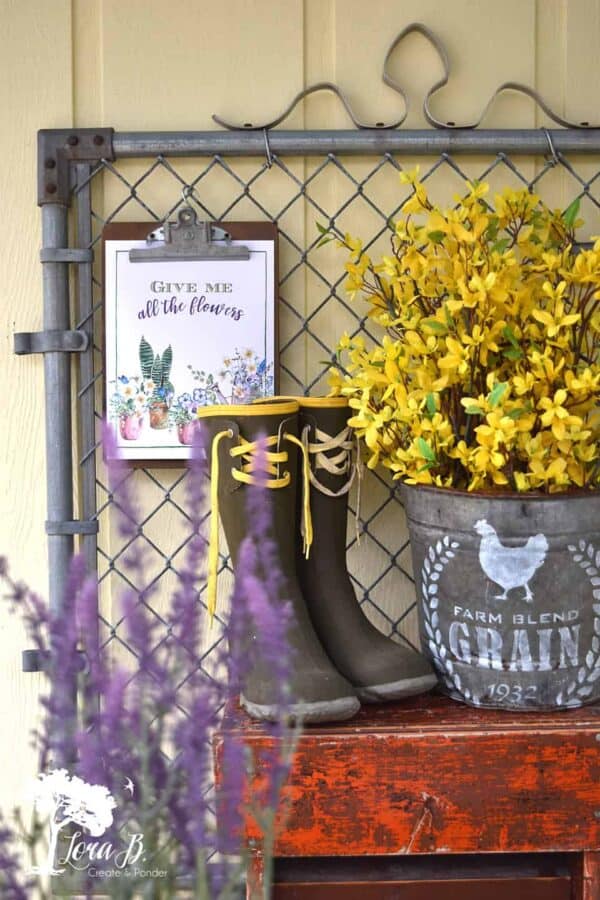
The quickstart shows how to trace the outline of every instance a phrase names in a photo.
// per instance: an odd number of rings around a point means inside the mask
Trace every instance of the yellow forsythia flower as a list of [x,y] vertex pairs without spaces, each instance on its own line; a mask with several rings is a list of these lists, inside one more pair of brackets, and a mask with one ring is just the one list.
[[494,198],[493,209],[485,200],[488,184],[470,184],[454,208],[442,209],[432,203],[417,171],[401,173],[400,180],[413,189],[397,222],[391,224],[392,250],[376,262],[364,252],[362,241],[347,234],[340,243],[348,252],[346,290],[367,300],[370,326],[382,328],[380,341],[368,347],[362,336],[339,339],[339,366],[329,370],[332,392],[349,398],[352,413],[349,423],[369,450],[368,465],[389,467],[394,477],[412,483],[483,490],[558,491],[573,487],[600,487],[600,238],[595,238],[592,248],[575,253],[573,216],[549,210],[528,190],[506,190]]

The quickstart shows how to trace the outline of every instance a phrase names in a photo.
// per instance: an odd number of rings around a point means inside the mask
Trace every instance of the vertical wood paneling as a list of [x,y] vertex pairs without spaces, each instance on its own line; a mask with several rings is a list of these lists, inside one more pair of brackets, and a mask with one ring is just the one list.
[[[45,593],[47,580],[45,528],[46,504],[43,410],[43,362],[41,357],[15,357],[12,353],[12,332],[39,330],[42,320],[41,273],[38,258],[40,243],[39,211],[36,205],[36,129],[70,125],[72,113],[71,82],[71,10],[69,0],[54,0],[50,8],[44,0],[0,0],[0,194],[3,203],[0,218],[0,366],[4,412],[0,436],[0,553],[9,557],[13,575]],[[30,733],[37,719],[37,699],[41,684],[39,676],[21,673],[21,651],[29,645],[18,619],[9,615],[7,603],[0,604],[0,807],[6,812],[26,800],[25,789],[28,778],[35,773],[36,758],[30,749]]]

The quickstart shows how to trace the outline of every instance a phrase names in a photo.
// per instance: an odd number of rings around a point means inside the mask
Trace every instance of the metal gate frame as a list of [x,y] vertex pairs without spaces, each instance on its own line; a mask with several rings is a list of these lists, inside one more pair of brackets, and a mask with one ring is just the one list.
[[[43,130],[38,134],[38,203],[42,208],[43,332],[15,335],[15,353],[44,353],[46,429],[49,601],[52,612],[60,613],[75,537],[79,536],[90,572],[97,572],[97,535],[95,385],[93,334],[93,274],[91,182],[96,166],[128,158],[164,157],[254,157],[272,159],[279,157],[409,156],[506,155],[549,157],[549,165],[560,162],[570,168],[564,154],[600,154],[600,129],[442,130],[237,131],[211,132],[114,132],[111,128]],[[72,448],[78,433],[72,420],[72,353],[77,355],[79,388],[77,396],[81,507],[75,517]],[[72,265],[77,266],[76,323],[70,321],[70,274]],[[69,247],[69,213],[74,207],[78,222]],[[25,669],[39,669],[39,661],[30,656]]]

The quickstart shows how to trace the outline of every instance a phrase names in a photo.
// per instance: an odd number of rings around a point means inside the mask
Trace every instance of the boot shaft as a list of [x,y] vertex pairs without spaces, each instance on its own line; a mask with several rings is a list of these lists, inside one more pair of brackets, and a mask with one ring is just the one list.
[[252,531],[253,523],[249,520],[246,485],[261,484],[268,490],[271,510],[271,533],[277,545],[278,558],[284,575],[295,574],[296,544],[296,499],[298,494],[303,498],[304,520],[304,546],[306,551],[312,540],[312,526],[308,501],[308,455],[299,438],[298,405],[294,400],[281,403],[240,406],[229,405],[206,407],[198,412],[207,436],[211,475],[211,508],[207,600],[210,613],[214,613],[216,598],[216,582],[218,566],[218,523],[221,519],[235,570],[242,541]]
[[[358,471],[358,455],[353,463],[354,447],[351,430],[347,424],[351,412],[347,400],[342,397],[277,396],[273,398],[255,400],[256,405],[285,404],[295,400],[299,406],[299,433],[307,451],[310,468],[310,508],[314,538],[316,542],[324,539],[330,552],[338,563],[345,561],[348,497],[348,493]],[[305,511],[297,504],[296,518],[299,523],[305,515]]]
[[[272,512],[272,527],[280,545],[282,564],[289,563],[293,557],[294,535],[289,518],[296,505],[296,474],[299,470],[298,447],[285,436],[290,435],[298,439],[299,428],[297,404],[290,402],[267,408],[256,406],[229,406],[207,407],[203,409],[199,419],[207,426],[210,454],[217,441],[218,507],[233,563],[235,567],[241,542],[251,529],[252,523],[248,522],[246,485],[253,483],[281,483],[279,487],[269,490]],[[260,456],[270,472],[251,471]],[[239,452],[247,446],[247,453]]]
[[348,494],[357,473],[357,461],[353,460],[354,442],[347,421],[350,416],[350,410],[345,398],[300,398],[300,433],[309,453],[311,489],[311,508],[315,541],[325,538],[330,551],[338,562],[345,559],[346,549]]

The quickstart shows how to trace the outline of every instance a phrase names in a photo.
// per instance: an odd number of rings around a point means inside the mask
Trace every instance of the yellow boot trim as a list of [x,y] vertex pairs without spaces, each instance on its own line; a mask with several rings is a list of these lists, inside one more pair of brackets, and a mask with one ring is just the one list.
[[348,400],[344,397],[335,396],[327,397],[315,397],[299,395],[298,396],[279,395],[269,398],[257,398],[252,403],[259,404],[277,403],[281,410],[281,404],[286,401],[294,401],[302,408],[339,408],[348,407]]
[[304,397],[299,397],[298,402],[300,407],[313,408],[337,408],[348,407],[348,400],[344,397],[313,397],[308,396]]
[[[239,482],[251,485],[260,485],[269,489],[279,489],[288,486],[291,480],[291,473],[287,471],[280,477],[279,466],[288,461],[288,451],[273,451],[268,449],[278,445],[280,438],[276,435],[250,442],[239,435],[239,445],[230,449],[230,456],[234,459],[240,457],[242,461],[241,470],[232,469],[232,477]],[[207,583],[207,604],[209,614],[212,622],[216,608],[219,552],[219,499],[218,495],[219,477],[219,444],[225,438],[233,439],[234,433],[230,428],[216,434],[212,442],[211,455],[210,523]],[[303,458],[303,539],[305,556],[308,558],[313,538],[313,530],[310,506],[310,467],[307,449],[301,441],[292,434],[284,433],[283,439],[295,444],[300,448]],[[263,451],[264,465],[258,470],[258,460],[260,451]],[[262,473],[257,477],[254,473],[258,471]]]
[[212,442],[211,453],[210,516],[209,543],[207,574],[207,605],[210,618],[212,623],[216,608],[219,549],[219,507],[218,492],[219,464],[218,451],[220,442],[226,437],[231,439],[235,436],[231,429],[227,429],[216,434]]

